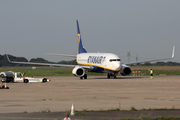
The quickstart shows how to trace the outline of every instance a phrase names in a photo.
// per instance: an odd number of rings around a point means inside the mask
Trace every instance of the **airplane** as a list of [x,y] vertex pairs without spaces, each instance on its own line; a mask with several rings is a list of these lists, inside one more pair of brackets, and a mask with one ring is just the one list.
[[158,59],[145,61],[129,63],[123,64],[119,56],[115,54],[111,53],[91,53],[87,52],[82,43],[79,25],[78,20],[76,20],[77,27],[78,45],[78,54],[76,55],[59,54],[51,53],[47,53],[45,54],[60,56],[71,57],[76,58],[76,61],[78,65],[57,64],[42,63],[24,62],[10,61],[10,60],[7,54],[6,54],[8,61],[12,63],[25,64],[41,65],[56,66],[74,67],[72,71],[72,74],[75,76],[80,77],[80,79],[87,79],[87,75],[86,72],[107,73],[107,78],[116,78],[117,74],[120,72],[121,75],[126,76],[130,75],[132,72],[132,70],[130,66],[128,65],[131,65],[149,62],[159,61],[164,60],[173,59],[174,57],[175,46],[173,46],[172,56],[169,58]]

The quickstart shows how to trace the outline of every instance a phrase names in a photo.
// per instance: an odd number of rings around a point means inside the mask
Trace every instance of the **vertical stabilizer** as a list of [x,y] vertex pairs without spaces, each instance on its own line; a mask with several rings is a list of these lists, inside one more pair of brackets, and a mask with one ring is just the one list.
[[87,52],[84,48],[82,44],[80,30],[78,20],[76,20],[77,24],[77,29],[78,43],[78,52],[81,53],[87,53]]

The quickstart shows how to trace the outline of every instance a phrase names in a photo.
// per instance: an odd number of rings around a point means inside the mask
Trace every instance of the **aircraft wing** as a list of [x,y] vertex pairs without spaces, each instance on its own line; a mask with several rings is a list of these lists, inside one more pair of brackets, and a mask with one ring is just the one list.
[[62,54],[50,53],[44,53],[50,55],[63,56],[68,57],[72,57],[76,58],[77,56],[76,55],[72,55]]
[[24,64],[38,65],[42,65],[53,66],[58,66],[71,67],[80,66],[85,69],[92,69],[92,67],[91,66],[81,65],[72,65],[62,64],[58,64],[44,63],[40,63],[28,62],[24,62],[10,61],[10,60],[7,54],[6,55],[6,56],[9,62],[13,63]]
[[145,61],[137,62],[129,63],[124,64],[126,65],[131,65],[143,63],[150,62],[159,61],[164,60],[173,59],[174,57],[175,46],[173,46],[172,56],[169,58],[158,59]]

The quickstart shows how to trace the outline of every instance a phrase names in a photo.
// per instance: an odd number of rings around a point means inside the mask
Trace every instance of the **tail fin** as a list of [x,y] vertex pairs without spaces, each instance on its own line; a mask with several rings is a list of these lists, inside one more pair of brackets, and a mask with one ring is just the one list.
[[77,29],[78,43],[78,52],[81,53],[87,53],[87,52],[84,48],[82,44],[80,31],[79,26],[78,20],[76,20],[77,24]]

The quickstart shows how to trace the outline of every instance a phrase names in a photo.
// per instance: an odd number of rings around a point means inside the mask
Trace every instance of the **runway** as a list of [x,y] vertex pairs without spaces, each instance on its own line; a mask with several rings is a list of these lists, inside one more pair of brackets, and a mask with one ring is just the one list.
[[150,79],[148,76],[144,77],[138,76],[130,77],[126,77],[118,76],[117,79],[107,79],[106,76],[88,76],[88,80],[81,80],[77,77],[71,76],[55,76],[49,77],[52,81],[45,83],[7,83],[7,86],[11,89],[7,89],[0,90],[1,95],[0,104],[0,113],[19,113],[52,112],[64,112],[70,110],[73,102],[76,110],[80,111],[85,110],[107,110],[115,108],[118,108],[122,110],[130,110],[133,105],[136,109],[161,108],[180,108],[180,76],[155,76],[154,79]]

